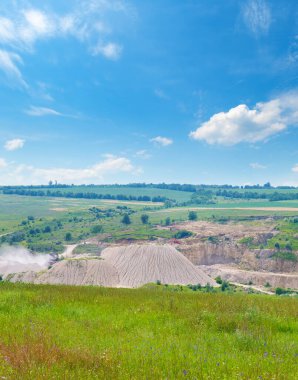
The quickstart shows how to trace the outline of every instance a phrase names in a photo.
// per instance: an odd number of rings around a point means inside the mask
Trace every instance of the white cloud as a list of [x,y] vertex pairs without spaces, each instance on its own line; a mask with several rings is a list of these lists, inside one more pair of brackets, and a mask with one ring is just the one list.
[[45,116],[50,116],[48,115],[57,116],[61,116],[63,115],[59,112],[53,109],[44,107],[40,107],[30,106],[30,108],[26,110],[25,109],[25,113],[31,116],[38,116],[36,117]]
[[5,159],[1,158],[0,159],[0,169],[4,168],[8,165]]
[[112,32],[112,27],[106,24],[104,20],[109,20],[111,13],[119,14],[119,17],[134,17],[135,11],[122,0],[93,0],[76,2],[70,11],[63,14],[53,12],[48,9],[46,11],[42,9],[42,5],[38,8],[30,6],[30,1],[24,5],[23,1],[17,0],[8,5],[2,13],[6,13],[6,16],[0,15],[0,42],[4,48],[0,52],[0,68],[11,77],[14,77],[24,85],[26,84],[22,78],[19,66],[22,62],[20,55],[23,51],[33,53],[37,41],[53,38],[64,38],[71,37],[86,45],[88,51],[95,55],[100,55],[111,60],[119,60],[123,49],[121,45],[110,41],[108,37]]
[[27,87],[27,85],[23,78],[21,73],[17,65],[23,63],[22,59],[21,58],[18,54],[14,53],[4,50],[0,49],[0,68],[6,75],[9,79],[12,79],[17,83],[24,87]]
[[298,124],[298,92],[290,92],[270,101],[261,103],[257,103],[255,107],[251,109],[246,104],[241,104],[231,109],[227,112],[222,112],[215,114],[207,121],[203,123],[194,131],[190,133],[190,137],[197,140],[201,140],[205,141],[209,144],[213,144],[232,145],[243,142],[255,143],[259,141],[263,141],[274,135],[286,130],[289,126]]
[[298,164],[294,165],[294,167],[292,169],[293,172],[298,173]]
[[123,47],[115,43],[108,43],[104,45],[100,44],[99,44],[95,47],[92,50],[93,55],[102,55],[108,59],[113,60],[115,61],[119,59],[122,53]]
[[256,170],[261,169],[265,169],[268,167],[259,163],[255,162],[256,163],[250,163],[250,164],[249,166],[253,169],[258,169]]
[[3,160],[3,169],[0,177],[1,183],[10,184],[43,184],[47,183],[51,180],[56,180],[61,183],[73,183],[77,184],[86,183],[99,183],[103,181],[106,176],[117,175],[124,173],[136,174],[141,168],[136,168],[128,158],[110,155],[108,155],[101,161],[89,167],[83,168],[65,168],[61,167],[51,168],[38,168],[33,166],[13,163],[7,164]]
[[140,158],[143,159],[148,159],[152,156],[146,151],[148,150],[140,150],[138,151],[137,151],[135,155]]
[[8,151],[13,151],[19,149],[20,149],[24,146],[25,142],[25,140],[21,139],[11,139],[13,140],[9,140],[5,143],[4,148]]
[[265,0],[247,0],[243,8],[243,15],[244,21],[247,27],[256,35],[263,34],[267,33],[270,27],[272,21],[271,12],[270,8]]
[[160,136],[158,136],[156,137],[151,139],[150,141],[155,143],[161,146],[167,146],[172,144],[173,142],[173,140],[169,138]]

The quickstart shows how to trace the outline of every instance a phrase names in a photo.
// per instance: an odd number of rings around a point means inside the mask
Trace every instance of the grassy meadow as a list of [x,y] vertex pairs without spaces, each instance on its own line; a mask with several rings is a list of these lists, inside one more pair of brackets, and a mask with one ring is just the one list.
[[44,286],[2,283],[0,287],[0,374],[3,379],[215,379],[261,379],[265,380],[280,379],[289,380],[298,378],[297,352],[298,348],[298,300],[290,297],[271,297],[258,295],[210,293],[179,291],[161,286],[152,286],[135,290],[86,287]]

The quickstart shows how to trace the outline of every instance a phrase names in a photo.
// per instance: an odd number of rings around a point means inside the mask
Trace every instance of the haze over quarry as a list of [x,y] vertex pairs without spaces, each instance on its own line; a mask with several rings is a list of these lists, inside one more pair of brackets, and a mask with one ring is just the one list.
[[298,24],[298,4],[296,0],[193,1],[189,0],[137,1],[107,0],[71,1],[41,1],[2,0],[0,6],[0,182],[4,185],[13,184],[39,184],[54,180],[65,183],[92,183],[167,182],[248,184],[270,182],[275,185],[298,185]]

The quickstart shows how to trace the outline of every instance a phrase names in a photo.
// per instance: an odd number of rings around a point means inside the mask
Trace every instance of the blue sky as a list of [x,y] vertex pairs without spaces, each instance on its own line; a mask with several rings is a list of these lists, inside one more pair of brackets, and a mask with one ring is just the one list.
[[0,184],[39,184],[54,180],[65,183],[100,183],[159,182],[248,184],[270,182],[276,185],[298,185],[298,4],[296,0],[199,0],[168,0],[152,1],[96,0],[64,1],[2,0],[0,6]]

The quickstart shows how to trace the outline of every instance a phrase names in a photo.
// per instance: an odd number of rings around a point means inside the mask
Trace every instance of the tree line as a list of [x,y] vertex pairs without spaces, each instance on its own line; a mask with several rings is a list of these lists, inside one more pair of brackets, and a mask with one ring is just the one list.
[[119,194],[115,195],[111,194],[99,194],[91,192],[70,192],[55,190],[30,190],[22,188],[8,189],[7,188],[3,190],[3,194],[10,195],[35,196],[44,197],[42,196],[51,197],[78,198],[85,199],[100,199],[115,200],[132,201],[155,202],[161,202],[172,201],[166,197],[162,196],[154,196],[152,197],[147,195],[139,196]]

